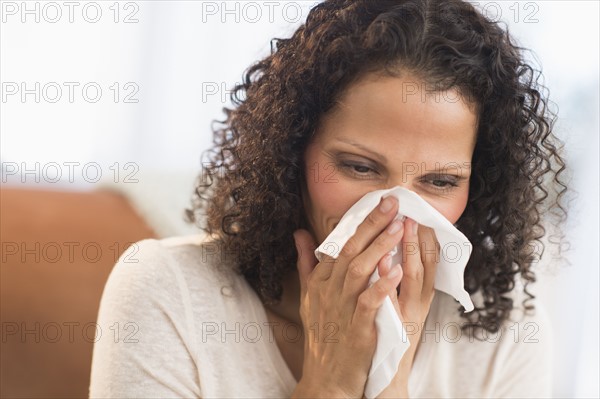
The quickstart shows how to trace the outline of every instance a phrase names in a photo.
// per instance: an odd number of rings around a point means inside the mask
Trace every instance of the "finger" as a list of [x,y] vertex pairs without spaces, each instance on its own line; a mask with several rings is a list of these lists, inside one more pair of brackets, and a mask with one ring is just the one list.
[[404,233],[404,225],[402,220],[395,220],[374,240],[363,253],[353,259],[348,266],[348,271],[344,279],[341,296],[342,301],[352,308],[354,307],[359,294],[366,288],[371,275],[382,256],[390,252],[401,240]]
[[382,257],[378,264],[378,273],[380,277],[385,277],[390,270],[392,266],[392,257],[391,253],[388,253]]
[[[387,276],[392,267],[392,257],[391,252],[384,256],[378,265],[378,272],[381,279]],[[395,309],[399,314],[398,297],[398,293],[397,289],[399,284],[396,284],[390,291],[388,295]],[[402,275],[402,270],[400,267],[400,278],[399,282],[401,281]]]
[[[349,262],[363,252],[392,220],[397,215],[398,203],[396,197],[390,196],[385,198],[382,198],[378,206],[370,212],[368,216],[361,222],[353,236],[345,244],[340,253],[338,258],[339,262],[337,266],[333,271],[331,277],[334,283],[340,288],[347,274],[347,269]],[[377,262],[388,251],[383,251],[375,261],[370,265],[374,269]]]
[[422,299],[427,302],[431,299],[433,292],[436,273],[440,255],[440,245],[436,238],[434,230],[427,227],[421,226],[418,232],[420,245],[421,259],[424,269],[424,273],[422,293]]
[[359,295],[352,321],[356,328],[367,327],[370,329],[373,326],[377,312],[390,292],[395,289],[402,277],[402,270],[400,265],[395,265],[384,277],[379,279],[361,294]]
[[316,248],[316,244],[312,236],[307,230],[299,229],[293,233],[295,243],[298,254],[297,266],[298,270],[301,289],[301,293],[305,295],[307,285],[308,277],[316,266],[318,261],[314,255],[314,249]]
[[[391,252],[384,256],[378,265],[378,272],[381,279],[387,276],[392,268],[392,261],[393,261],[392,257]],[[397,284],[393,287],[392,287],[388,295],[393,303],[395,308],[397,308],[398,298],[398,293],[397,289],[399,284]],[[400,274],[401,274],[399,283],[400,283],[402,276],[402,269],[400,266]]]
[[418,223],[412,219],[407,218],[405,225],[405,233],[402,241],[403,259],[403,275],[402,282],[400,286],[399,302],[400,306],[416,307],[420,305],[421,296],[423,284],[424,269],[421,260],[417,233]]

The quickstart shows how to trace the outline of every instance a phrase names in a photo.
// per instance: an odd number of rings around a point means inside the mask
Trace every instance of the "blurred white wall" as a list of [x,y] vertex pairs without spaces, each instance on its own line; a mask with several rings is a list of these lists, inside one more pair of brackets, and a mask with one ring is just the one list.
[[[253,62],[269,53],[272,37],[288,37],[306,17],[314,1],[218,1],[99,1],[93,2],[1,1],[0,50],[0,158],[2,162],[2,185],[84,190],[113,186],[126,193],[161,235],[181,234],[192,230],[181,221],[182,210],[188,203],[194,177],[200,170],[200,152],[211,145],[210,122],[222,118],[221,108],[229,104],[228,91],[242,76],[242,72]],[[555,396],[600,397],[598,382],[598,264],[598,135],[599,7],[596,1],[556,1],[513,1],[475,2],[489,17],[504,20],[521,45],[535,50],[536,62],[542,66],[552,101],[559,105],[558,135],[566,141],[574,188],[580,195],[570,208],[572,218],[566,227],[572,250],[567,254],[572,266],[542,269],[537,292],[550,310],[555,330],[557,361],[556,360]]]

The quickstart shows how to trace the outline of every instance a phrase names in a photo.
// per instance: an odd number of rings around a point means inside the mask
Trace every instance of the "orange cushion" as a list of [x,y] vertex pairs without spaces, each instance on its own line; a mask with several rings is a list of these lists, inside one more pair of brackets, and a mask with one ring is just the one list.
[[0,397],[87,397],[94,339],[114,339],[114,331],[96,331],[95,322],[103,287],[110,272],[117,259],[131,242],[156,236],[121,195],[109,191],[73,192],[7,188],[0,190],[1,214],[1,228],[0,311],[2,327]]

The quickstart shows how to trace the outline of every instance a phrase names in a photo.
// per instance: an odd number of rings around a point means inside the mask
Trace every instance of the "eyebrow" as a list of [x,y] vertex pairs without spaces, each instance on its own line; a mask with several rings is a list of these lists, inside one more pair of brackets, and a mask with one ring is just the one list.
[[[353,146],[362,150],[370,154],[375,158],[381,161],[382,163],[387,164],[387,158],[383,155],[378,153],[359,143],[347,138],[343,137],[335,137],[336,140]],[[463,168],[471,170],[471,166],[470,161],[467,165],[463,164],[461,168],[460,164],[457,169],[462,170]],[[440,171],[432,171],[433,172],[429,174],[433,174],[440,173]],[[464,179],[461,174],[460,180]],[[448,170],[445,168],[441,170],[443,171]],[[453,169],[453,168],[447,168],[449,169]]]
[[350,139],[345,138],[341,137],[336,137],[336,140],[351,145],[360,149],[370,154],[379,160],[384,163],[387,163],[387,158],[384,156],[368,148],[361,144]]

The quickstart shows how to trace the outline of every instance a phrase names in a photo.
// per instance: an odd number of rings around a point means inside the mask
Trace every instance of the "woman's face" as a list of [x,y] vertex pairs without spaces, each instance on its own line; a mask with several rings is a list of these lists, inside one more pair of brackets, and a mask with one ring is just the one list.
[[312,232],[320,244],[327,237],[348,209],[364,195],[371,191],[401,186],[417,193],[452,223],[456,222],[465,209],[468,198],[471,160],[476,140],[477,118],[473,107],[466,103],[455,90],[433,93],[426,84],[413,77],[383,77],[368,75],[348,89],[340,99],[339,104],[322,118],[315,135],[304,154],[306,185],[303,189],[303,201]]

